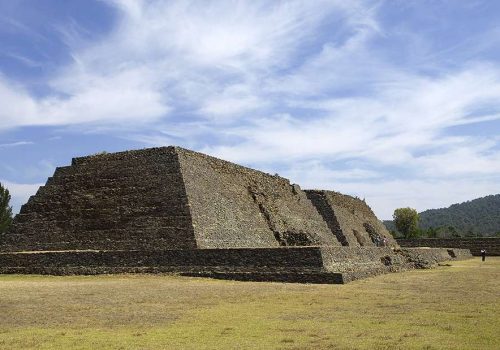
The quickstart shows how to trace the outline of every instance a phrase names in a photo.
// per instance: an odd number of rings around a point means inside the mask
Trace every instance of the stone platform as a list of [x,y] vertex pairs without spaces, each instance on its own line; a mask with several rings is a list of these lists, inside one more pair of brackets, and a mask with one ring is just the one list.
[[405,247],[448,247],[465,249],[469,249],[473,256],[481,256],[481,250],[485,248],[487,256],[500,256],[500,237],[477,237],[473,238],[463,237],[461,238],[429,238],[407,239],[398,239],[397,241],[400,246]]
[[69,166],[56,168],[53,176],[24,204],[7,232],[0,235],[0,273],[75,274],[90,274],[132,272],[163,272],[187,275],[247,280],[325,283],[342,283],[387,272],[430,267],[441,261],[466,257],[468,253],[452,249],[401,249],[364,200],[332,191],[322,190],[305,190],[283,178],[178,147],[171,146],[113,153],[106,153],[74,158]]
[[124,273],[174,273],[182,275],[240,280],[314,283],[341,283],[385,273],[401,271],[417,267],[429,268],[442,261],[469,258],[471,253],[463,249],[415,248],[396,250],[390,248],[362,247],[319,247],[260,248],[210,249],[154,250],[96,251],[89,250],[79,251],[52,251],[8,252],[0,253],[0,273],[45,274],[58,275]]

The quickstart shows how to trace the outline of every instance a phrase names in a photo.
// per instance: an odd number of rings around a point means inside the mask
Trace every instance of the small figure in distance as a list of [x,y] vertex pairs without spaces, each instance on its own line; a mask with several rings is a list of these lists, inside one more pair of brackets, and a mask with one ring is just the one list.
[[486,255],[486,251],[485,249],[481,249],[481,256],[483,263],[485,260]]
[[379,247],[380,245],[380,238],[381,237],[377,236],[375,238],[375,243],[376,247]]
[[383,239],[383,245],[384,247],[387,246],[388,242],[388,240],[385,236]]

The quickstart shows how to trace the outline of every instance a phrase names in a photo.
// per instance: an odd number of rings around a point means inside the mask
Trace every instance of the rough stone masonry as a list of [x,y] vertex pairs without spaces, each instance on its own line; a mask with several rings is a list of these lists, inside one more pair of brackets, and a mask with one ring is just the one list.
[[357,278],[415,267],[426,267],[445,260],[470,257],[468,250],[436,248],[401,249],[390,234],[364,201],[332,191],[306,190],[282,178],[178,147],[162,147],[74,158],[70,166],[57,168],[54,174],[21,209],[9,231],[0,237],[0,273],[89,274],[123,272],[173,272],[188,275],[249,280],[331,283],[343,283]]

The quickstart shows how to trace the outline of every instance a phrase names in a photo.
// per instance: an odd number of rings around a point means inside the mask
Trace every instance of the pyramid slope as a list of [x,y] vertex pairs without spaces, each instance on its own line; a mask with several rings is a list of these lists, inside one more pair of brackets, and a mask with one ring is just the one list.
[[357,198],[332,191],[320,190],[306,190],[307,195],[329,225],[331,231],[335,234],[342,245],[349,246],[364,246],[371,247],[376,246],[375,237],[379,237],[381,242],[385,237],[388,246],[394,247],[398,247],[397,243],[382,223],[375,215],[369,206],[363,201]]
[[261,172],[199,153],[183,149],[177,148],[178,155],[187,195],[190,206],[197,244],[199,248],[262,247],[274,247],[296,245],[323,245],[336,246],[341,245],[298,185],[293,185],[286,179]]
[[341,245],[302,190],[285,179],[177,147],[162,147],[74,158],[70,166],[57,168],[54,174],[22,208],[10,231],[1,238],[2,249],[11,251],[48,250],[125,250],[263,247],[332,245]]

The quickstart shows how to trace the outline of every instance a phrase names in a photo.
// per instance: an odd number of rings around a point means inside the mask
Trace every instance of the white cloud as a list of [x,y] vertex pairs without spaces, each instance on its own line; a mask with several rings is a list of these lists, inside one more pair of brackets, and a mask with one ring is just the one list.
[[[481,172],[498,172],[497,160],[499,155],[495,148],[499,140],[493,139],[477,147],[478,140],[472,136],[465,139],[446,135],[447,127],[469,123],[500,119],[498,114],[482,116],[478,119],[470,115],[476,106],[486,103],[496,110],[500,109],[500,71],[487,66],[477,65],[451,76],[428,78],[405,76],[396,86],[387,87],[371,97],[326,99],[315,101],[294,101],[292,106],[308,108],[309,113],[321,112],[323,116],[314,118],[294,117],[287,115],[256,119],[244,127],[239,126],[225,130],[240,137],[245,141],[235,146],[222,145],[206,147],[205,151],[234,161],[267,162],[289,159],[295,161],[319,157],[332,159],[361,158],[373,162],[388,164],[417,163],[425,171],[435,170],[439,166],[444,167],[447,163],[433,162],[436,157],[462,158],[468,164],[477,164]],[[439,151],[438,155],[424,156],[417,154],[423,151],[433,154]],[[490,152],[489,156],[484,156],[484,152]],[[461,147],[460,151],[455,150],[457,146]]]
[[415,158],[416,167],[421,169],[426,177],[445,177],[449,178],[474,175],[500,175],[500,151],[495,148],[496,143],[491,141],[482,141],[473,138],[467,139],[442,152],[418,157]]
[[48,83],[53,92],[44,97],[36,97],[26,90],[4,79],[0,81],[0,104],[9,106],[0,111],[0,130],[31,125],[113,124],[121,122],[142,124],[161,119],[184,108],[213,120],[220,116],[223,120],[231,116],[235,119],[241,115],[271,104],[262,97],[262,81],[276,69],[286,68],[296,59],[295,55],[302,46],[314,38],[319,27],[326,20],[369,24],[360,1],[347,5],[340,1],[309,2],[305,1],[275,2],[258,1],[250,2],[237,1],[229,3],[220,1],[195,2],[177,1],[123,1],[113,1],[120,14],[116,27],[110,34],[95,42],[87,42],[77,34],[82,30],[73,21],[67,27],[59,26],[59,31],[70,48],[74,62],[60,70]]
[[350,5],[346,5],[341,1],[291,1],[285,2],[249,1],[206,1],[202,3],[189,1],[171,1],[167,2],[157,1],[148,2],[114,1],[124,16],[116,35],[118,46],[136,56],[153,53],[167,60],[173,59],[179,61],[183,60],[188,65],[203,65],[215,68],[227,67],[231,69],[249,68],[269,70],[269,65],[282,65],[307,36],[312,35],[320,23],[329,16],[339,17],[358,8],[357,1]]
[[57,90],[66,95],[62,96],[56,95],[38,99],[34,98],[26,91],[4,80],[0,80],[0,102],[3,106],[0,110],[0,129],[7,129],[15,127],[41,125],[66,125],[88,123],[118,123],[122,122],[142,124],[158,118],[168,113],[169,109],[164,96],[152,86],[151,82],[143,78],[154,73],[146,69],[135,69],[116,73],[106,77],[72,73],[63,80],[75,79],[80,80],[76,87],[59,81],[56,83],[63,88]]
[[210,97],[206,99],[203,106],[201,106],[199,113],[204,116],[210,117],[213,116],[215,120],[222,121],[226,118],[232,119],[236,116],[251,113],[269,106],[271,103],[253,94],[246,85],[238,84],[227,87],[220,94],[214,94]]
[[0,76],[0,130],[10,128],[17,126],[29,124],[36,112],[37,106],[36,102],[32,99],[26,91],[22,88],[13,84],[9,84]]
[[34,144],[33,142],[29,141],[19,141],[15,142],[2,144],[0,144],[0,149],[3,148],[17,147],[18,146],[29,145]]

